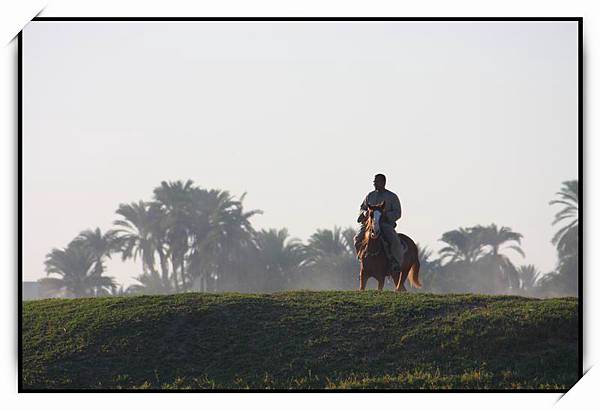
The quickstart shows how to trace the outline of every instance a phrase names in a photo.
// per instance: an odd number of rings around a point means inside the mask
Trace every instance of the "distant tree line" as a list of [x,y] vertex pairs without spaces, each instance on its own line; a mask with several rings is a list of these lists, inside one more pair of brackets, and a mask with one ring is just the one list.
[[[64,248],[50,250],[46,257],[45,266],[47,277],[39,280],[45,296],[74,297],[144,294],[162,294],[192,291],[217,292],[221,291],[270,292],[297,289],[357,289],[359,265],[353,247],[354,228],[319,229],[304,243],[290,236],[286,229],[255,230],[249,220],[261,210],[244,210],[244,195],[237,199],[227,191],[199,188],[189,181],[162,182],[154,191],[152,200],[119,205],[113,227],[104,233],[99,228],[83,231]],[[428,247],[419,247],[423,288],[418,292],[453,293],[508,293],[538,296],[576,295],[578,283],[578,181],[565,181],[550,206],[560,206],[553,224],[562,225],[551,240],[557,249],[558,265],[551,273],[542,273],[533,265],[514,266],[508,252],[525,255],[521,247],[521,234],[495,224],[463,227],[443,233],[440,240],[444,245],[436,258]],[[115,255],[140,262],[140,271],[134,275],[137,283],[125,288],[106,275],[105,261]]]

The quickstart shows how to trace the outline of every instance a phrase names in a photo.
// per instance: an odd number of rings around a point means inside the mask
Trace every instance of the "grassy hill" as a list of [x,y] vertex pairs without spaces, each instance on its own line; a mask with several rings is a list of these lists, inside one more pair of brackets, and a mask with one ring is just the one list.
[[251,388],[308,389],[313,388],[504,389],[525,388],[559,390],[567,389],[577,381],[578,301],[573,298],[541,300],[503,296],[407,294],[369,291],[363,292],[291,292],[275,294],[206,294],[194,293],[164,296],[82,299],[57,299],[25,302],[23,313],[23,389],[68,388],[236,389]]

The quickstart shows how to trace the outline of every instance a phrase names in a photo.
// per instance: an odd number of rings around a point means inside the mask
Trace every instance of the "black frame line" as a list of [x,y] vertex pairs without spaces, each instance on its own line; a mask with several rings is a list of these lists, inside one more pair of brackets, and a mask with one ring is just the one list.
[[[583,86],[583,17],[42,17],[36,16],[31,21],[51,22],[55,21],[70,22],[177,22],[181,21],[254,22],[400,22],[408,21],[429,22],[523,22],[571,21],[578,23],[578,189],[579,193],[578,278],[578,380],[583,377],[583,216],[583,138],[584,122],[583,109],[584,105]],[[18,282],[18,393],[70,393],[74,392],[101,393],[255,393],[421,393],[565,393],[571,390],[503,389],[442,389],[438,390],[426,389],[298,389],[188,389],[176,390],[154,389],[145,390],[125,389],[27,389],[23,387],[22,322],[23,309],[22,286],[23,277],[22,262],[23,256],[22,237],[22,210],[23,128],[22,124],[23,112],[23,102],[22,89],[23,79],[22,70],[23,30],[18,35],[18,162]]]
[[323,21],[327,22],[332,21],[374,21],[378,22],[385,21],[430,21],[434,22],[445,21],[578,21],[582,22],[582,17],[408,17],[404,18],[398,17],[35,17],[31,21],[302,21]]
[[583,150],[584,140],[583,136],[584,130],[584,91],[583,84],[584,78],[583,63],[583,38],[584,34],[583,27],[583,20],[581,17],[578,21],[578,186],[579,204],[578,217],[579,221],[578,244],[578,322],[578,342],[579,380],[584,376],[583,363],[583,304],[584,300],[583,295],[583,283],[584,285],[583,272],[584,267],[583,258],[583,248],[584,228],[583,223],[584,205],[583,197],[584,193],[583,184]]
[[22,158],[22,104],[23,100],[22,95],[22,57],[23,41],[22,30],[18,34],[18,113],[18,139],[17,143],[18,159],[18,186],[17,190],[18,196],[18,221],[17,225],[18,237],[18,242],[17,246],[18,252],[18,316],[18,368],[18,391],[23,393],[22,374],[23,363],[22,348],[22,329],[23,299],[22,284],[23,280],[22,263],[23,254],[22,251],[22,205],[22,167],[23,163]]

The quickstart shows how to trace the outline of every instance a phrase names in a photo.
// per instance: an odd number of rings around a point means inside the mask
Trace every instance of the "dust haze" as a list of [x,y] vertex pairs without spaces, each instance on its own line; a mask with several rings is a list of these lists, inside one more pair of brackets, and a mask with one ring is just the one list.
[[34,22],[23,31],[23,280],[37,284],[37,295],[84,296],[201,291],[273,292],[291,289],[357,289],[358,263],[351,239],[357,229],[358,208],[378,171],[388,177],[387,188],[399,195],[403,210],[397,229],[417,241],[421,252],[423,292],[507,293],[540,296],[573,295],[577,293],[578,186],[577,177],[577,24],[573,22],[360,22],[241,22],[235,23],[179,22]]

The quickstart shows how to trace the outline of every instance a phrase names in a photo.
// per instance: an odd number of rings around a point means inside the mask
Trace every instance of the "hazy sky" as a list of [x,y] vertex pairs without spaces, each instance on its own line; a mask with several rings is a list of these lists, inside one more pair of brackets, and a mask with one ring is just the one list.
[[[176,22],[171,23],[33,22],[24,29],[23,68],[23,272],[25,281],[42,278],[44,256],[54,247],[63,247],[84,228],[110,229],[119,203],[151,199],[153,190],[162,180],[193,179],[200,187],[226,189],[235,195],[248,192],[244,206],[265,211],[251,220],[256,228],[287,227],[292,235],[305,241],[316,229],[355,225],[358,207],[378,171],[388,175],[388,188],[398,194],[404,211],[398,228],[421,244],[439,250],[441,233],[463,226],[496,223],[522,233],[525,259],[508,250],[515,264],[532,263],[547,272],[556,264],[555,250],[549,241],[557,228],[550,225],[557,209],[548,205],[563,181],[577,178],[577,24],[573,22],[448,22],[335,22],[256,23]],[[121,263],[116,255],[108,265],[108,273],[126,285],[141,272],[141,263]]]

